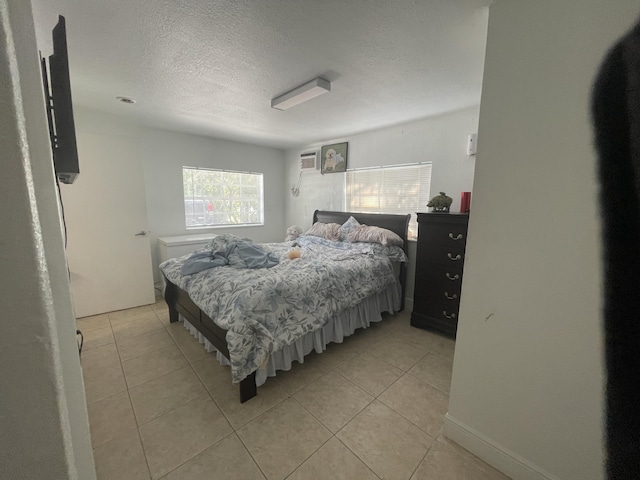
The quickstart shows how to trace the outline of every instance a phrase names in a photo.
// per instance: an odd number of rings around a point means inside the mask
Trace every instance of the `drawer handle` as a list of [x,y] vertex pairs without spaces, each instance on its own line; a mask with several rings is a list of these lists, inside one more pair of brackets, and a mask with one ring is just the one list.
[[448,315],[446,311],[443,311],[443,314],[446,318],[451,319],[456,318],[456,315],[457,314],[453,313],[450,315]]
[[448,292],[444,292],[444,296],[449,299],[452,300],[456,299],[458,298],[458,294],[449,295]]
[[458,235],[454,237],[453,233],[449,233],[449,238],[455,240],[459,240],[463,238],[463,236],[462,234],[458,234]]
[[460,278],[459,274],[456,274],[452,276],[451,275],[449,272],[446,272],[446,277],[450,280],[454,281],[459,279]]
[[454,261],[460,260],[462,258],[461,255],[457,254],[455,257],[451,254],[453,253],[448,253],[447,255],[449,259],[453,260]]

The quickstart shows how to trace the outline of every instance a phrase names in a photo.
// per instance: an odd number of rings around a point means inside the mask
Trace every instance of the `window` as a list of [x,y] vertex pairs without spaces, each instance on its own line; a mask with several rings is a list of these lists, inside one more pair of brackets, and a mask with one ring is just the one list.
[[238,172],[189,167],[183,167],[184,206],[185,210],[185,222],[187,228],[197,228],[213,226],[248,225],[263,225],[264,213],[263,173]]
[[346,176],[346,211],[369,213],[412,214],[409,226],[409,238],[417,238],[417,218],[414,212],[424,211],[429,200],[430,194],[431,171],[432,167],[431,163],[401,165],[349,170]]

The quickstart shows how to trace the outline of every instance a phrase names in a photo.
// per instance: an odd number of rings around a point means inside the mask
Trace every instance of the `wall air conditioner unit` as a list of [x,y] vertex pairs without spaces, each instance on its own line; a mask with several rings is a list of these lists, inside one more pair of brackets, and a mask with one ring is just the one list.
[[300,155],[300,166],[301,172],[313,172],[320,169],[318,164],[317,166],[317,152],[313,152],[309,153],[304,153]]

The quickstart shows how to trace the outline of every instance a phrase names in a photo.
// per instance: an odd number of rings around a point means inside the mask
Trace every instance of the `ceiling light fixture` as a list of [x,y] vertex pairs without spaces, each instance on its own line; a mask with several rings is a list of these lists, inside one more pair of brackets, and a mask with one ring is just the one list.
[[324,79],[318,77],[276,98],[272,99],[270,107],[281,110],[286,110],[292,107],[323,94],[331,91],[331,83]]
[[117,96],[116,99],[121,102],[124,103],[129,104],[133,104],[137,102],[131,98],[122,96]]

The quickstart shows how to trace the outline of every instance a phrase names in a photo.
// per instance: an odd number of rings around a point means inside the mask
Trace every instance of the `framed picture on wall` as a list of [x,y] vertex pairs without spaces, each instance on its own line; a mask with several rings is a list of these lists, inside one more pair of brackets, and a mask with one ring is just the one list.
[[347,166],[348,142],[323,146],[321,150],[321,173],[323,174],[327,173],[346,172]]

